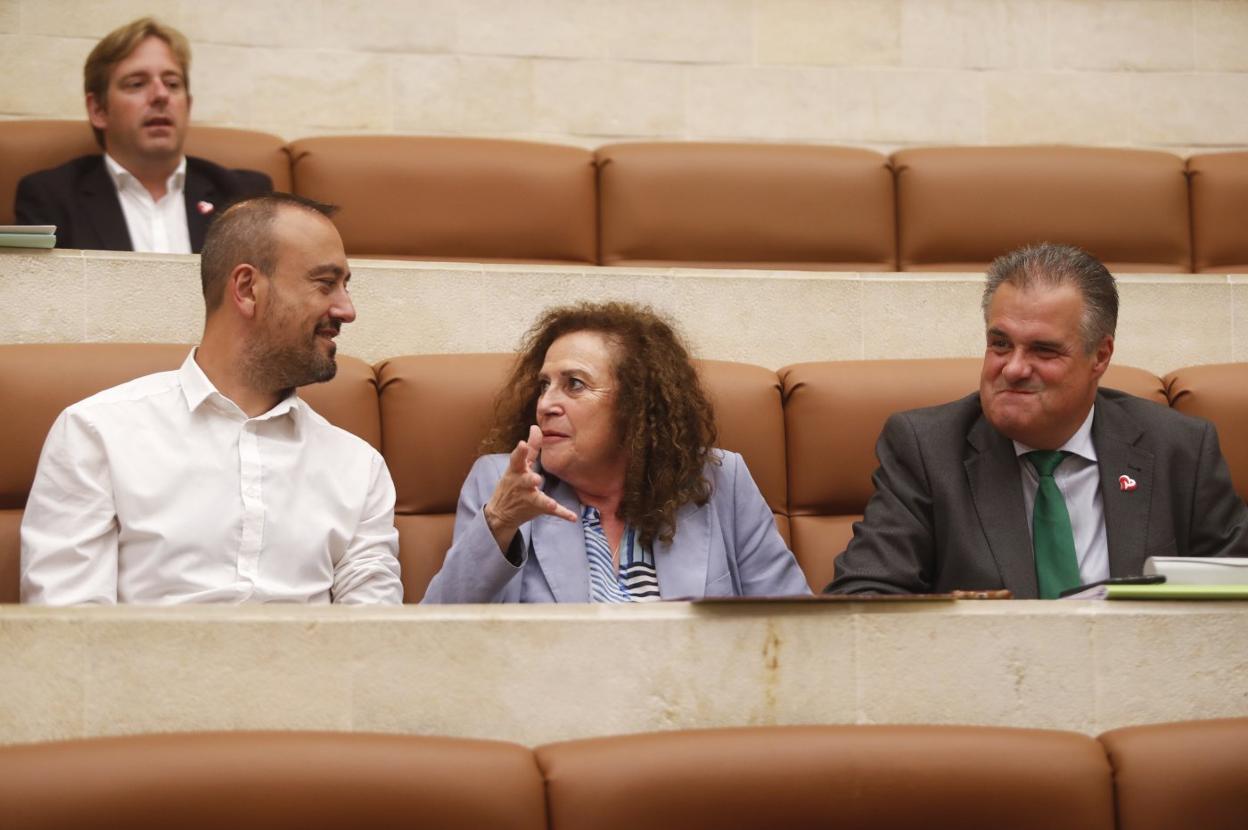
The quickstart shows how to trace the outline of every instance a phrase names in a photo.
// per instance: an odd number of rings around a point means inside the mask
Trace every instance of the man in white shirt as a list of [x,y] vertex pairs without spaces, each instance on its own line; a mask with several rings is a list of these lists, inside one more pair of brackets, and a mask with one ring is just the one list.
[[212,217],[238,198],[270,191],[272,182],[264,174],[252,171],[229,170],[205,160],[183,155],[192,101],[189,89],[190,46],[181,33],[150,18],[139,19],[110,33],[91,51],[84,68],[85,99],[89,120],[104,154],[80,157],[61,166],[24,177],[18,187],[15,208],[18,223],[57,225],[57,247],[184,253],[199,252]]
[[876,490],[846,550],[836,559],[836,578],[826,590],[836,593],[915,593],[1007,589],[1017,598],[1053,598],[1080,584],[1140,574],[1147,556],[1248,556],[1248,509],[1235,491],[1212,424],[1126,393],[1098,387],[1113,352],[1119,301],[1114,278],[1099,260],[1073,246],[1043,243],[1002,255],[990,265],[982,301],[986,342],[979,392],[949,404],[893,414],[877,442]]
[[207,314],[202,341],[177,371],[150,375],[101,392],[64,410],[48,433],[21,527],[21,601],[40,604],[225,602],[398,603],[402,598],[394,521],[395,490],[381,455],[361,439],[328,423],[296,395],[295,387],[331,379],[336,372],[334,336],[356,316],[348,290],[350,275],[342,242],[324,207],[284,193],[246,199],[223,213],[210,230],[200,263]]

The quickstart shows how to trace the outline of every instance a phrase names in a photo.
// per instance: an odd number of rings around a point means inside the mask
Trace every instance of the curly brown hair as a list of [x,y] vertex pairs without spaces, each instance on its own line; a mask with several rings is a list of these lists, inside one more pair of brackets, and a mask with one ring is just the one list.
[[547,310],[523,338],[517,358],[506,383],[495,400],[494,423],[482,446],[483,453],[511,452],[518,442],[527,438],[530,426],[535,423],[539,389],[538,377],[549,347],[562,336],[584,330],[602,334],[612,346],[617,393],[615,404],[616,430],[629,457],[618,516],[638,531],[643,546],[651,547],[656,539],[669,543],[674,536],[676,511],[687,502],[705,505],[711,494],[711,485],[703,472],[707,463],[720,463],[712,452],[717,437],[713,409],[690,359],[688,350],[671,323],[650,308],[621,302],[575,304]]

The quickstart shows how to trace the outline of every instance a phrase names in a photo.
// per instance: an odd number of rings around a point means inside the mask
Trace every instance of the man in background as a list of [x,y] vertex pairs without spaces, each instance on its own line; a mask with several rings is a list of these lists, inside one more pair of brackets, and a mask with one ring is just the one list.
[[45,442],[21,526],[21,599],[37,604],[226,602],[399,603],[402,597],[394,522],[395,489],[382,457],[369,443],[327,422],[296,395],[295,387],[330,380],[336,372],[334,337],[356,316],[348,289],[350,274],[341,239],[324,206],[283,193],[246,199],[225,211],[210,229],[200,261],[207,314],[202,340],[176,371],[153,374],[104,391],[67,408],[55,421]]
[[1213,425],[1159,404],[1098,386],[1113,354],[1118,305],[1116,281],[1100,261],[1072,246],[1045,243],[1017,250],[992,262],[983,296],[986,344],[979,391],[953,403],[895,414],[888,419],[877,445],[876,489],[846,551],[836,559],[836,577],[827,590],[836,593],[914,593],[1007,589],[1017,598],[1054,598],[1067,589],[1109,578],[1139,575],[1148,556],[1248,556],[1248,510],[1233,488]]
[[111,32],[94,47],[83,68],[87,114],[103,155],[82,156],[59,167],[25,176],[18,184],[15,212],[19,224],[57,225],[57,247],[69,248],[187,253],[200,252],[208,224],[220,211],[239,198],[272,190],[271,180],[260,172],[225,169],[211,162],[182,154],[193,102],[189,90],[190,46],[181,32],[144,17]]

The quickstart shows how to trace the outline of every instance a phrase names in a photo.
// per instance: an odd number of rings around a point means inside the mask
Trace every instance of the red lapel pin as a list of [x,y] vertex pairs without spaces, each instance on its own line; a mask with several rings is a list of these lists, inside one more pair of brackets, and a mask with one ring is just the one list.
[[215,210],[215,206],[210,202],[201,200],[196,205],[198,212],[202,215],[206,215],[211,213]]
[[1118,480],[1121,491],[1134,491],[1137,487],[1137,482],[1129,476],[1124,474],[1125,475],[1120,475]]

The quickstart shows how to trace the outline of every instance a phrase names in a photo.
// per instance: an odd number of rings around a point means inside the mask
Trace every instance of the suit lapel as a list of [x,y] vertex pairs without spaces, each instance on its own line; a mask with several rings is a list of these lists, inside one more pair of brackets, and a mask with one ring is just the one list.
[[[1136,445],[1144,431],[1113,401],[1098,395],[1092,430],[1093,442],[1097,453],[1111,577],[1131,576],[1139,572],[1146,549],[1149,515],[1148,507],[1152,498],[1154,456]],[[1119,481],[1124,474],[1135,482],[1134,489],[1124,490]]]
[[670,543],[656,541],[654,547],[654,559],[661,597],[667,599],[704,596],[709,582],[708,573],[711,535],[710,530],[710,504],[701,507],[688,502],[677,511],[676,522],[678,532]]
[[1019,597],[1035,597],[1038,593],[1024,499],[1018,463],[1012,442],[997,432],[981,415],[968,434],[968,441],[974,450],[964,462],[973,502],[990,551],[994,558],[1004,586]]
[[80,179],[78,197],[83,211],[100,244],[100,249],[121,251],[134,250],[116,189],[106,169],[103,155]]
[[[585,603],[589,601],[589,575],[583,528],[580,521],[572,522],[550,515],[543,515],[532,521],[532,555],[536,558],[556,601]],[[547,494],[579,516],[581,506],[571,487],[555,478],[547,477],[552,484],[547,487]]]
[[[200,175],[192,159],[188,157],[184,189],[184,198],[188,232],[192,251],[198,252],[202,249],[209,221],[217,211],[223,209],[222,205],[217,204],[218,198],[210,179]],[[199,206],[202,202],[213,207],[207,213],[201,212]]]

